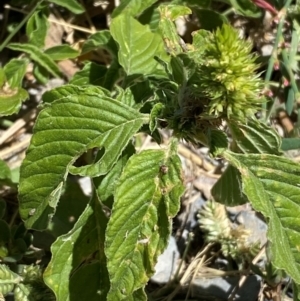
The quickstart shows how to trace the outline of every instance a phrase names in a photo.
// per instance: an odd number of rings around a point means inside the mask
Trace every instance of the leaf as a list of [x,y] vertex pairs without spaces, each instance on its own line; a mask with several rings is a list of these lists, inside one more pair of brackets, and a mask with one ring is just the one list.
[[[144,122],[146,117],[135,110],[107,96],[105,92],[92,86],[83,88],[69,86],[65,86],[47,93],[47,98],[53,102],[42,110],[37,119],[30,146],[21,168],[19,189],[20,211],[21,216],[28,228],[42,229],[46,228],[48,223],[55,211],[68,171],[74,174],[86,175],[93,177],[106,174],[113,166],[133,135],[137,132]],[[104,153],[100,160],[93,164],[80,167],[71,166],[80,155],[88,150],[95,148],[102,148]]]
[[27,91],[21,88],[17,88],[13,89],[3,87],[0,91],[0,116],[12,115],[20,110],[23,101],[24,101],[28,98],[28,94]]
[[42,99],[45,103],[49,104],[59,99],[67,97],[71,95],[76,95],[80,94],[84,92],[93,94],[97,94],[101,95],[110,96],[110,92],[102,88],[91,86],[84,87],[80,87],[72,85],[65,85],[49,91],[47,91],[42,95]]
[[284,151],[292,150],[297,149],[299,149],[300,147],[300,139],[298,138],[283,138],[282,141],[281,149]]
[[[179,211],[179,199],[183,191],[181,175],[181,163],[179,157],[172,151],[148,150],[132,156],[125,167],[116,190],[114,203],[106,234],[105,250],[111,286],[107,301],[128,299],[134,292],[143,287],[154,272],[154,265],[158,257],[167,245],[171,227],[170,219]],[[146,300],[145,297],[137,300]]]
[[252,1],[248,0],[229,0],[230,3],[236,11],[242,15],[249,17],[255,18],[259,18],[261,16],[261,12],[259,8],[255,5],[254,5]]
[[160,18],[160,14],[158,9],[156,5],[153,5],[147,9],[138,17],[138,21],[142,24],[144,25],[148,25],[151,31],[154,32],[158,30]]
[[28,67],[29,61],[26,59],[16,59],[14,58],[9,61],[3,68],[6,76],[6,79],[8,83],[11,88],[17,88],[22,86],[22,82],[24,77],[26,73],[27,65]]
[[163,37],[165,43],[169,53],[173,55],[177,55],[183,51],[181,45],[181,39],[178,34],[175,25],[173,21],[180,16],[187,14],[191,14],[192,13],[190,9],[186,7],[182,6],[174,5],[159,5],[160,18],[159,27]]
[[97,64],[93,62],[88,62],[80,71],[76,72],[76,73],[70,81],[69,84],[78,85],[76,86],[91,85],[96,85],[100,86],[103,84],[105,75],[106,75],[107,69],[105,66]]
[[[227,122],[234,140],[234,142],[240,152],[247,153],[269,153],[279,155],[281,154],[280,149],[281,140],[275,131],[266,125],[255,120],[251,120],[246,124],[232,120]],[[217,202],[230,206],[235,206],[244,204],[249,201],[242,191],[242,182],[240,172],[234,167],[230,165],[222,175],[212,189],[212,195]]]
[[154,56],[162,57],[166,57],[164,46],[161,36],[157,33],[152,33],[148,26],[142,25],[131,16],[122,14],[111,21],[111,33],[116,42],[119,44],[119,51],[118,56],[120,65],[123,67],[127,75],[137,74],[150,75],[152,76],[165,74],[164,73],[161,66],[154,58]]
[[224,157],[239,170],[242,177],[243,187],[243,191],[248,198],[255,210],[260,212],[267,218],[268,224],[268,239],[270,240],[271,260],[275,267],[285,270],[293,279],[296,283],[300,284],[300,259],[299,255],[300,237],[299,219],[300,193],[300,166],[289,159],[273,155],[259,154],[244,155],[227,152]]
[[80,14],[84,12],[86,10],[75,0],[48,0],[48,1],[56,4],[66,8],[75,14]]
[[165,108],[164,104],[160,103],[156,103],[153,107],[150,114],[150,119],[149,128],[152,134],[156,129],[158,123],[157,120]]
[[33,71],[33,74],[37,81],[41,84],[46,85],[49,80],[49,72],[42,67],[41,65],[35,64]]
[[227,136],[223,131],[215,129],[211,129],[207,131],[208,135],[207,133],[209,144],[208,142],[210,149],[210,153],[215,157],[221,155],[228,147],[228,141]]
[[52,60],[50,56],[42,52],[42,50],[34,45],[28,44],[24,44],[12,43],[7,46],[7,47],[12,50],[24,52],[29,55],[32,60],[36,62],[44,68],[52,75],[55,77],[61,77],[61,73],[58,67],[54,61]]
[[112,54],[115,56],[117,56],[118,51],[116,43],[113,39],[111,34],[109,30],[103,30],[91,35],[84,43],[82,49],[81,54],[84,54],[88,52],[102,48],[106,49],[107,50]]
[[106,72],[102,86],[107,89],[110,90],[112,90],[116,82],[120,77],[120,72],[122,69],[117,59],[113,59],[110,66],[109,67]]
[[115,8],[112,14],[112,18],[115,18],[121,14],[126,14],[135,17],[139,15],[144,11],[158,1],[156,0],[142,0],[144,1],[136,0],[123,0],[118,7]]
[[192,14],[192,10],[188,7],[183,5],[171,4],[167,4],[169,5],[163,5],[159,7],[160,12],[164,15],[162,16],[168,18],[172,21],[174,21],[180,17],[183,16],[187,15]]
[[106,267],[106,261],[104,253],[104,241],[107,222],[107,218],[103,212],[99,200],[94,196],[70,232],[60,237],[52,244],[51,248],[52,258],[44,273],[44,281],[55,293],[57,301],[77,301],[88,300],[93,301],[106,300],[106,295],[109,289],[109,284],[108,273]]
[[211,193],[215,201],[219,203],[223,204],[227,206],[236,206],[244,204],[248,202],[248,199],[242,191],[242,181],[240,173],[236,168],[231,165],[229,165],[221,176],[212,188]]
[[28,37],[28,42],[38,47],[43,48],[45,43],[45,40],[49,26],[48,21],[47,13],[46,9],[42,9],[37,11],[31,16],[27,22],[26,27],[26,33]]
[[281,145],[281,139],[275,131],[271,128],[265,124],[254,120],[249,120],[248,124],[232,121],[228,123],[235,142],[237,145],[238,149],[244,153],[267,153],[277,155],[281,155],[280,147]]
[[79,52],[68,45],[64,44],[66,45],[60,45],[49,48],[44,51],[44,53],[48,55],[52,60],[56,61],[70,59],[76,58],[79,54]]
[[215,11],[208,9],[196,9],[195,12],[199,20],[201,29],[209,30],[210,31],[214,31],[219,27],[221,28],[223,24],[224,23],[228,23],[228,21],[226,17],[219,13]]

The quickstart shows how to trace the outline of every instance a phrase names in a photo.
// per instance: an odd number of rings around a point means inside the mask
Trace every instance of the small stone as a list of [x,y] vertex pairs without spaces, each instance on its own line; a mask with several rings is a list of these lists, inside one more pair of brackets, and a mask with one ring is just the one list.
[[172,277],[175,273],[178,267],[179,253],[177,245],[175,238],[172,235],[169,240],[168,246],[166,250],[158,257],[158,261],[155,267],[155,273],[151,278],[151,280],[157,283],[162,284],[169,282]]

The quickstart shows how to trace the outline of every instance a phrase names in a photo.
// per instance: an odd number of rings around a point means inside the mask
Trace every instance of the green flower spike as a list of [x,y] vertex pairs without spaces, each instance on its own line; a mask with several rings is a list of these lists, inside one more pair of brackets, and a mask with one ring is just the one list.
[[[234,118],[243,119],[256,113],[261,103],[265,101],[261,94],[263,83],[256,71],[258,66],[255,62],[256,56],[251,53],[251,43],[247,41],[240,39],[236,30],[228,25],[224,24],[221,28],[217,29],[215,33],[208,34],[207,31],[200,30],[194,34],[194,45],[195,49],[199,47],[199,52],[196,50],[191,53],[193,58],[198,62],[198,67],[194,75],[191,80],[193,94],[199,96],[208,98],[209,100],[205,110],[201,115],[205,118]],[[203,46],[204,40],[205,36],[205,43]]]

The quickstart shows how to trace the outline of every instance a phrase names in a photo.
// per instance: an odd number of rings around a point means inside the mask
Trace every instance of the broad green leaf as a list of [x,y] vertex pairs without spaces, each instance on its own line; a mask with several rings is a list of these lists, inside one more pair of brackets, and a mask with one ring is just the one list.
[[24,52],[29,55],[32,60],[36,62],[44,68],[51,74],[55,77],[60,77],[61,73],[58,67],[54,61],[52,60],[50,56],[44,53],[43,52],[40,48],[30,44],[24,44],[12,43],[7,46],[7,47],[12,50]]
[[255,18],[259,18],[261,16],[261,12],[259,8],[250,0],[229,0],[230,3],[236,11],[242,15],[249,17]]
[[59,45],[47,49],[43,52],[46,54],[53,60],[56,61],[75,58],[79,55],[79,51],[78,51],[74,49],[68,45]]
[[113,39],[111,34],[109,30],[103,30],[93,34],[84,42],[81,53],[82,54],[98,49],[103,48],[107,50],[112,54],[115,56],[117,56],[118,51],[116,43]]
[[20,110],[23,101],[24,101],[28,98],[28,94],[27,91],[21,88],[16,88],[12,89],[4,87],[0,90],[0,116],[12,115]]
[[244,204],[248,202],[248,199],[242,191],[242,181],[240,173],[236,168],[231,165],[229,165],[213,187],[211,193],[215,201],[216,201],[227,206],[236,206]]
[[27,67],[29,63],[28,59],[12,59],[3,67],[6,77],[6,79],[10,87],[13,88],[21,87],[24,76],[25,76]]
[[[157,259],[167,244],[171,228],[171,219],[179,210],[179,199],[183,191],[181,175],[181,165],[179,157],[171,150],[148,150],[132,156],[125,167],[116,190],[114,203],[106,234],[106,240],[105,249],[111,286],[107,301],[126,300],[131,297],[133,293],[143,287],[154,272],[154,266]],[[147,300],[144,297],[136,300]]]
[[58,204],[57,209],[55,215],[50,223],[48,228],[55,237],[65,234],[70,231],[73,227],[75,223],[84,210],[90,198],[84,195],[82,190],[78,183],[71,180],[66,181],[66,186]]
[[[233,120],[228,122],[228,124],[234,139],[234,147],[237,147],[240,152],[247,153],[269,153],[279,155],[281,154],[280,149],[281,140],[275,131],[266,125],[255,120],[250,120],[247,124],[238,122]],[[240,172],[234,167],[230,165],[222,175],[212,189],[212,195],[217,202],[230,206],[235,206],[243,204],[247,202],[247,198],[242,191],[242,185]]]
[[211,31],[215,31],[218,27],[222,28],[223,23],[228,23],[228,21],[226,17],[219,13],[213,10],[209,9],[196,9],[195,12],[199,20],[201,29],[203,29]]
[[250,120],[247,124],[233,121],[229,121],[229,126],[235,142],[239,150],[244,153],[267,153],[277,155],[281,155],[280,148],[281,144],[281,140],[277,133],[271,128],[265,124],[259,122],[255,120]]
[[75,0],[48,0],[48,1],[56,4],[66,8],[75,14],[80,14],[84,12],[85,11],[83,7]]
[[154,56],[162,57],[167,59],[162,38],[158,33],[152,33],[148,27],[141,24],[131,16],[122,14],[111,21],[111,33],[116,42],[119,44],[119,51],[118,55],[120,66],[121,64],[127,74],[128,75],[137,74],[150,75],[152,76],[165,74],[164,73],[161,66],[154,58]]
[[118,7],[116,7],[112,14],[112,18],[115,18],[121,14],[126,14],[135,17],[143,13],[143,11],[144,11],[158,1],[156,0],[142,0],[144,1],[136,0],[123,0]]
[[276,268],[285,270],[293,279],[296,283],[300,284],[300,255],[299,251],[300,241],[299,213],[300,205],[300,166],[287,158],[264,154],[256,154],[246,155],[227,152],[224,157],[241,172],[243,187],[243,191],[248,198],[255,210],[260,212],[267,218],[268,224],[268,238],[271,243],[270,246],[272,262]]
[[101,95],[110,96],[110,92],[102,88],[91,86],[81,87],[73,85],[65,85],[49,91],[46,91],[42,96],[42,98],[43,102],[47,103],[51,103],[59,99],[67,97],[71,95],[75,96],[83,93],[96,94]]
[[299,149],[300,147],[300,138],[283,138],[282,141],[281,149],[284,151],[292,150],[295,149]]
[[[27,227],[31,228],[42,229],[46,228],[54,213],[67,175],[70,170],[74,174],[86,175],[93,177],[106,174],[112,167],[131,138],[148,118],[131,108],[109,97],[105,93],[93,86],[84,88],[65,86],[49,92],[47,98],[52,101],[39,115],[36,122],[30,146],[25,159],[21,168],[19,192],[20,206],[20,213]],[[72,166],[73,162],[83,153],[94,148],[102,149],[104,153],[100,160],[93,164],[80,167]],[[56,101],[52,99],[58,97]]]
[[44,8],[35,12],[29,19],[27,22],[26,27],[26,33],[28,38],[28,42],[38,47],[42,48],[44,47],[45,39],[47,34],[48,28],[49,27],[47,13],[47,9]]
[[77,222],[72,230],[68,233],[59,237],[51,247],[52,258],[44,274],[44,281],[54,292],[58,301],[77,301],[88,300],[93,301],[106,300],[106,296],[109,289],[109,283],[108,274],[106,266],[106,259],[104,253],[104,243],[107,220],[100,203],[98,199],[94,196]]
[[106,75],[107,69],[105,66],[97,64],[93,62],[89,62],[81,70],[76,73],[70,81],[69,83],[75,85],[81,86],[86,85],[96,85],[100,86],[103,84],[105,75]]

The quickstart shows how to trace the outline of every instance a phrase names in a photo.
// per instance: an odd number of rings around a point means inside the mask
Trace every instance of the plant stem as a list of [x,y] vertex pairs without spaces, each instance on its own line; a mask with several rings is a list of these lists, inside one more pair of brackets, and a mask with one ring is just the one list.
[[[276,58],[277,60],[277,51],[280,40],[282,36],[282,31],[285,20],[286,19],[282,16],[280,20],[278,25],[277,32],[274,44],[274,47],[271,56],[269,60],[267,71],[265,77],[265,88],[267,89],[269,86],[269,84],[273,70],[275,61]],[[266,114],[267,107],[267,103],[265,101],[262,105],[262,113],[264,117],[265,122],[267,121]]]
[[38,7],[43,1],[44,0],[39,0],[41,1],[38,1],[31,11],[28,13],[15,29],[11,32],[0,46],[0,53],[3,50],[14,36],[22,27],[32,15]]

